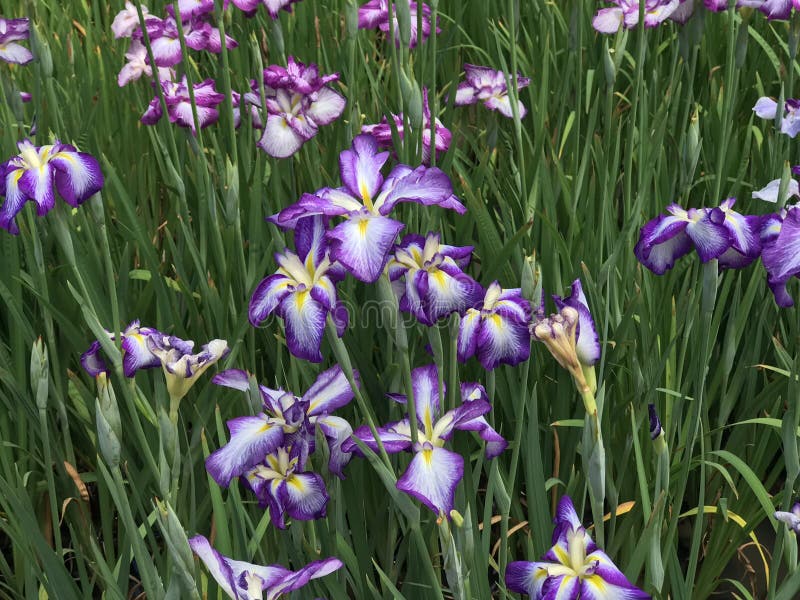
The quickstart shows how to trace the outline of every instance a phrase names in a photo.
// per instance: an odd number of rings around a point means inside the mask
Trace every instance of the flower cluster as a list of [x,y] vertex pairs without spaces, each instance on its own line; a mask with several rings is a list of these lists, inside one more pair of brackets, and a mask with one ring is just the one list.
[[528,595],[536,600],[556,598],[567,600],[611,598],[622,600],[650,599],[650,595],[632,585],[604,551],[599,549],[580,520],[569,496],[562,496],[557,509],[551,549],[537,562],[513,561],[506,568],[505,579],[508,590]]
[[[194,342],[167,335],[154,328],[141,326],[139,320],[134,320],[120,334],[121,340],[123,373],[127,377],[133,377],[140,370],[161,366],[165,374],[170,397],[179,402],[204,371],[228,354],[229,350],[226,340],[216,339],[202,346],[201,351],[193,354]],[[84,369],[90,376],[95,377],[108,372],[108,368],[100,353],[102,346],[99,340],[95,340],[81,356],[80,361]],[[116,336],[112,333],[105,331],[109,340],[114,341]]]
[[[392,22],[390,26],[390,17],[389,0],[369,0],[358,9],[358,24],[360,29],[378,29],[385,34],[389,33],[391,28],[394,32],[395,45],[400,48],[401,42],[400,27],[397,16],[397,1],[392,8]],[[399,0],[407,3],[410,16],[410,27],[409,48],[415,48],[419,40],[418,21],[419,16],[417,0]],[[428,39],[431,32],[431,8],[426,4],[421,2],[422,12],[422,40]],[[436,32],[440,32],[437,23]]]
[[[800,100],[794,99],[787,99],[784,104],[784,109],[781,115],[781,119],[780,132],[794,139],[800,131]],[[756,103],[753,108],[753,112],[760,118],[774,121],[776,119],[778,108],[777,102],[767,97],[761,97]]]
[[765,216],[743,215],[731,209],[736,199],[729,198],[716,208],[684,209],[675,204],[668,206],[669,215],[660,215],[643,226],[634,253],[641,263],[655,273],[661,275],[674,266],[676,260],[695,249],[703,263],[716,258],[721,268],[743,268],[760,256],[767,274],[767,281],[779,307],[791,307],[794,303],[786,288],[791,277],[800,277],[800,205],[790,206],[778,213]]
[[[393,131],[396,131],[400,140],[404,139],[405,128],[404,123],[404,114],[391,114],[391,123],[385,115],[379,123],[362,125],[361,133],[372,135],[382,149],[389,149],[393,147]],[[428,98],[428,91],[425,87],[422,92],[423,99],[422,148],[422,163],[430,164],[431,151],[432,129],[431,113]],[[453,138],[451,133],[436,117],[433,127],[435,135],[433,146],[436,152],[436,156],[447,151]]]
[[[317,135],[319,127],[333,123],[342,113],[346,103],[344,97],[327,85],[340,79],[338,73],[320,76],[317,64],[306,65],[290,56],[286,67],[271,65],[263,71],[263,80],[267,118],[258,146],[272,157],[285,158],[296,153],[303,144]],[[261,106],[258,83],[251,80],[251,91],[244,95],[244,103],[252,108],[251,113],[255,115],[254,126],[258,128],[262,126],[258,110]]]
[[[488,67],[474,65],[466,63],[464,67],[465,73],[465,81],[459,84],[456,95],[455,104],[459,106],[468,105],[482,102],[486,108],[497,111],[509,118],[513,117],[513,110],[508,92],[507,77],[511,79],[509,75],[501,71],[496,71]],[[530,82],[529,78],[517,76],[517,91],[528,86]],[[528,111],[519,99],[517,105],[517,112],[520,118],[524,117]]]
[[[477,383],[465,383],[461,385],[461,405],[443,414],[441,408],[441,399],[445,397],[445,389],[439,390],[437,366],[430,365],[412,370],[413,398],[417,422],[417,440],[412,440],[410,416],[377,429],[378,436],[387,454],[411,450],[415,454],[405,472],[397,481],[396,487],[419,500],[438,515],[448,517],[454,506],[455,489],[463,476],[464,465],[462,456],[443,447],[451,437],[455,430],[476,431],[486,442],[486,458],[491,459],[499,455],[508,444],[488,423],[484,417],[491,409],[485,389]],[[354,432],[352,436],[374,451],[378,451],[378,444],[369,428],[363,425]],[[344,442],[343,449],[361,454],[358,444],[352,439]],[[406,404],[408,398],[399,394],[389,394],[395,401]]]
[[292,8],[291,5],[301,0],[224,0],[224,9],[232,4],[245,13],[249,17],[255,16],[258,6],[262,5],[266,8],[268,13],[273,20],[278,19],[280,10],[291,12]]
[[[229,420],[227,424],[231,434],[229,442],[206,458],[206,469],[219,486],[227,487],[238,476],[254,493],[263,507],[268,507],[272,522],[280,528],[285,528],[285,516],[300,520],[313,520],[325,515],[328,496],[323,480],[319,474],[307,470],[309,456],[315,452],[315,435],[317,426],[328,441],[329,471],[343,479],[343,469],[350,459],[350,450],[343,447],[353,430],[344,419],[331,415],[333,411],[348,404],[353,399],[353,389],[339,366],[335,366],[321,374],[301,398],[281,389],[275,390],[262,386],[258,387],[263,403],[263,412],[255,416],[243,416]],[[218,374],[212,380],[215,384],[247,392],[250,388],[248,373],[238,370],[229,370]]]
[[17,42],[28,40],[30,36],[30,22],[28,18],[10,19],[6,19],[0,16],[0,60],[10,63],[19,64],[26,64],[32,61],[34,57],[30,50]]
[[103,188],[104,180],[98,161],[91,155],[77,151],[75,147],[55,140],[53,144],[36,147],[29,139],[18,142],[19,154],[0,164],[0,195],[6,198],[0,210],[0,227],[15,235],[20,232],[15,220],[27,200],[35,203],[38,216],[46,215],[55,205],[55,191],[71,206],[77,207]]
[[[188,84],[185,75],[180,82],[165,80],[160,81],[167,110],[167,116],[170,122],[190,129],[193,134],[197,134],[197,127],[204,128],[216,122],[219,117],[218,107],[224,99],[224,95],[216,91],[214,81],[209,79],[193,85],[193,92],[196,109],[197,123],[195,121]],[[151,101],[147,109],[141,118],[143,124],[152,125],[158,122],[163,115],[162,105],[159,97],[155,96]]]
[[199,535],[188,540],[189,545],[194,553],[199,557],[221,589],[233,600],[258,600],[263,598],[274,600],[285,594],[304,587],[310,580],[325,576],[343,567],[343,563],[334,557],[312,562],[295,572],[289,570],[279,565],[261,566],[225,557],[213,548],[206,537]]

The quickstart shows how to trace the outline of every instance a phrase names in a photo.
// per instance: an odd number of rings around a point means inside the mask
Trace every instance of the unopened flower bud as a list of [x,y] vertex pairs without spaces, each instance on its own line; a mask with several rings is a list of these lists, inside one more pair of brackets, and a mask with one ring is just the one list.
[[30,366],[30,385],[36,400],[37,408],[43,411],[47,407],[49,384],[49,361],[46,347],[40,337],[34,343],[32,348]]

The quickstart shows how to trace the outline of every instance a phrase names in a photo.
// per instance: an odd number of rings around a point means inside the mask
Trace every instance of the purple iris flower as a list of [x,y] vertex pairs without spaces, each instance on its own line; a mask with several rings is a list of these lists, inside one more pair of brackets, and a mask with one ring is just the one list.
[[[736,4],[737,9],[745,7],[757,9],[767,16],[768,20],[786,20],[790,18],[792,9],[800,10],[800,0],[739,0]],[[704,0],[705,7],[714,12],[720,12],[726,10],[728,5],[727,0]]]
[[264,5],[273,21],[278,18],[280,9],[291,13],[292,9],[291,5],[301,0],[224,0],[224,8],[227,8],[230,3],[246,13],[247,17],[253,17],[259,5]]
[[405,225],[387,216],[399,202],[413,202],[427,206],[437,205],[463,214],[467,210],[453,194],[451,183],[447,175],[439,169],[420,166],[415,169],[401,164],[396,166],[384,180],[381,170],[388,158],[388,152],[378,152],[377,142],[372,136],[360,135],[353,140],[352,148],[341,152],[339,160],[342,181],[345,185],[339,188],[324,188],[313,194],[304,194],[299,201],[268,219],[283,228],[293,228],[301,217],[320,214],[345,217],[345,221],[339,224],[326,234],[331,246],[331,258],[339,262],[358,279],[367,282],[377,281],[384,269],[397,235]]
[[768,284],[774,294],[776,303],[782,307],[792,307],[794,303],[786,288],[788,281],[793,277],[800,277],[800,206],[794,205],[778,213],[764,217],[761,230],[762,256],[762,261],[768,276]]
[[18,142],[19,154],[0,164],[0,196],[5,196],[5,201],[0,209],[0,226],[13,234],[19,234],[19,229],[15,222],[16,215],[21,211],[26,201],[31,200],[36,204],[37,216],[44,216],[55,206],[55,191],[71,206],[77,207],[90,197],[101,190],[104,184],[104,179],[98,161],[91,155],[77,151],[75,147],[55,140],[53,144],[36,147],[29,139]]
[[[478,66],[467,63],[464,66],[466,80],[458,85],[455,102],[459,106],[468,105],[482,102],[489,110],[496,110],[504,116],[513,118],[513,111],[510,102],[506,80],[506,74],[501,71],[496,71],[488,67]],[[517,89],[520,90],[528,86],[530,82],[529,78],[517,76]],[[527,108],[518,100],[518,113],[521,119],[527,114]]]
[[[187,20],[191,18],[214,12],[214,0],[178,0],[178,7],[182,20]],[[172,4],[168,4],[165,9],[170,15],[174,17],[174,8]]]
[[[151,47],[156,65],[160,67],[171,67],[176,65],[183,59],[179,31],[174,16],[170,15],[165,18],[150,17],[146,19],[147,32],[150,39]],[[182,13],[182,27],[187,47],[197,51],[207,50],[213,53],[220,53],[222,46],[221,34],[218,29],[211,26],[203,16],[187,18]],[[239,45],[232,37],[226,35],[225,42],[227,49],[233,49]],[[132,32],[132,39],[141,41],[143,37],[142,29],[138,28]]]
[[[167,107],[167,115],[170,122],[191,129],[192,133],[196,135],[195,125],[187,82],[185,75],[180,82],[165,80],[160,81]],[[224,99],[224,95],[216,91],[213,79],[208,79],[193,86],[199,126],[202,129],[216,122],[219,117],[218,107]],[[159,121],[162,116],[162,108],[159,97],[156,95],[141,118],[141,122],[147,125],[153,125]]]
[[474,354],[485,369],[492,370],[501,364],[515,365],[528,359],[530,352],[530,341],[529,322],[531,314],[531,305],[522,295],[520,288],[504,289],[495,281],[487,288],[481,308],[469,308],[461,319],[457,346],[458,360],[465,363]]
[[[592,23],[595,30],[601,33],[608,34],[616,33],[623,25],[627,30],[638,25],[640,9],[638,0],[607,0],[615,6],[600,9],[593,18]],[[645,7],[645,27],[651,28],[659,25],[666,20],[678,9],[680,4],[679,0],[646,0]]]
[[298,220],[295,231],[296,254],[286,249],[274,256],[279,267],[277,272],[261,281],[251,297],[248,314],[251,324],[256,327],[274,312],[285,321],[287,347],[294,356],[313,362],[322,362],[321,345],[327,314],[331,315],[337,326],[338,335],[342,336],[348,322],[347,311],[337,296],[335,284],[344,278],[345,272],[342,266],[331,259],[330,247],[326,237],[325,217],[316,216]]
[[[389,0],[370,0],[359,8],[359,29],[380,29],[384,34],[388,34],[390,30],[389,17]],[[418,20],[418,4],[416,0],[394,0],[395,5],[399,1],[405,1],[409,3],[410,23],[410,29],[409,48],[415,48],[419,39],[419,33],[417,28]],[[431,8],[426,4],[422,2],[422,36],[423,40],[427,39],[431,32]],[[392,6],[392,13],[396,47],[401,45],[399,26],[396,6]],[[437,21],[436,33],[440,32]]]
[[[780,187],[781,179],[776,179],[771,181],[763,188],[752,193],[752,197],[772,203],[777,203]],[[788,187],[786,193],[788,198],[796,196],[800,196],[800,186],[795,178],[788,181]],[[793,167],[793,173],[796,168],[798,167]]]
[[598,335],[580,280],[576,279],[572,284],[570,295],[563,298],[556,295],[552,297],[558,309],[562,310],[566,305],[577,311],[579,318],[576,329],[576,353],[581,364],[585,366],[593,366],[600,358],[601,349]]
[[199,535],[189,539],[189,544],[194,553],[199,557],[222,590],[233,600],[275,600],[281,596],[303,587],[311,580],[325,576],[341,568],[344,564],[336,558],[329,558],[312,562],[295,572],[289,570],[279,565],[261,566],[227,558],[214,549],[205,536]]
[[563,600],[644,600],[652,597],[631,584],[606,553],[599,549],[581,523],[569,496],[562,496],[558,506],[551,548],[539,562],[518,561],[510,563],[506,568],[505,579],[508,590],[527,595],[537,600],[556,598]]
[[792,507],[790,511],[777,511],[773,514],[775,519],[784,523],[796,534],[800,536],[800,503],[795,503]]
[[[123,359],[123,372],[126,377],[133,377],[138,370],[162,366],[159,358],[151,352],[147,343],[147,338],[151,335],[163,335],[156,329],[149,327],[141,327],[139,320],[133,320],[121,333],[122,340],[121,344]],[[107,373],[108,369],[104,360],[100,355],[101,345],[96,339],[87,350],[81,355],[80,362],[85,371],[92,377],[96,377],[101,373]],[[109,340],[115,340],[115,334],[106,331]]]
[[[118,12],[111,25],[112,31],[116,39],[125,38],[130,38],[135,30],[139,28],[140,24],[136,6],[131,2],[126,0],[125,4],[125,8]],[[150,15],[148,7],[142,4],[141,8],[145,21],[149,18],[155,18]]]
[[[243,476],[263,461],[266,455],[276,452],[279,448],[291,446],[299,459],[298,471],[303,469],[308,455],[315,451],[315,427],[319,428],[327,440],[329,451],[329,471],[343,479],[343,469],[350,459],[350,450],[342,450],[342,445],[350,436],[352,429],[344,419],[330,415],[333,411],[348,404],[353,399],[353,390],[338,365],[320,374],[314,383],[301,398],[283,390],[275,390],[259,385],[264,411],[257,416],[244,416],[232,419],[227,422],[231,435],[229,442],[206,458],[206,467],[210,475],[220,486],[227,487],[234,478]],[[248,374],[239,370],[226,370],[212,378],[213,383],[245,392],[249,390]]]
[[[479,302],[484,293],[481,286],[462,271],[469,263],[473,247],[458,247],[440,244],[440,233],[429,232],[426,237],[413,234],[405,236],[402,241],[396,248],[388,266],[389,280],[399,282],[403,290],[400,294],[400,309],[411,313],[422,323],[430,326],[442,318],[454,312],[462,313]],[[404,285],[398,280],[405,275]]]
[[[800,100],[796,99],[786,99],[784,106],[784,110],[781,122],[781,132],[793,139],[800,131]],[[767,97],[761,97],[752,109],[758,117],[774,121],[777,113],[777,102]]]
[[[379,124],[362,125],[361,133],[373,135],[382,149],[389,149],[393,148],[392,129],[388,119],[384,116]],[[422,159],[424,164],[430,164],[431,148],[431,114],[428,99],[428,89],[423,88],[423,104]],[[437,156],[441,153],[446,152],[450,145],[452,138],[452,134],[437,117],[435,121],[435,148]],[[404,139],[404,132],[403,113],[399,115],[392,114],[391,118],[394,123],[394,128],[397,132],[400,139]]]
[[0,16],[0,60],[10,63],[19,64],[26,64],[32,61],[34,57],[30,50],[16,42],[28,40],[30,36],[30,23],[28,18],[10,19],[6,19]]
[[309,521],[325,517],[329,497],[323,479],[319,474],[303,470],[301,455],[292,447],[288,448],[282,447],[267,455],[264,461],[245,473],[242,478],[258,498],[260,507],[269,509],[271,522],[280,529],[286,529],[285,517],[296,520]]
[[761,249],[758,233],[761,219],[756,216],[745,216],[733,210],[735,198],[728,198],[715,208],[685,209],[673,203],[666,208],[670,215],[660,215],[643,226],[634,253],[641,263],[656,274],[661,275],[674,266],[676,260],[687,254],[694,246],[703,263],[716,258],[721,268],[741,268],[749,264],[759,256]]
[[648,404],[649,420],[650,425],[649,429],[651,440],[655,440],[664,433],[664,431],[656,410],[655,404],[652,403]]
[[[140,79],[143,75],[149,78],[153,76],[151,67],[147,61],[147,54],[146,47],[138,40],[133,40],[125,57],[128,61],[121,69],[118,76],[118,85],[122,87],[133,81]],[[158,67],[158,79],[164,81],[170,81],[174,79],[174,72],[171,68],[165,67]]]
[[[475,383],[461,384],[462,405],[441,415],[440,399],[445,396],[445,390],[439,391],[437,369],[435,365],[416,368],[412,372],[414,402],[418,424],[418,442],[412,445],[410,422],[407,418],[376,429],[387,453],[396,453],[413,449],[415,455],[405,472],[397,482],[396,487],[421,501],[435,513],[448,517],[454,506],[455,489],[463,476],[464,462],[462,456],[443,447],[450,438],[455,430],[476,431],[486,442],[486,456],[489,460],[500,454],[508,444],[488,423],[484,417],[491,409],[486,392],[483,387]],[[362,425],[352,435],[377,452],[377,443],[368,427]],[[343,444],[344,450],[360,453],[357,445],[352,439]],[[406,396],[390,393],[390,398],[406,404]]]
[[[278,158],[286,158],[296,153],[303,144],[317,135],[319,127],[330,124],[341,116],[346,103],[345,98],[327,85],[340,79],[338,73],[321,76],[315,64],[306,65],[290,56],[286,67],[271,64],[263,73],[266,107],[268,115],[262,136],[257,145],[271,156]],[[251,81],[252,93],[245,94],[245,103],[260,108],[259,87],[256,82]]]

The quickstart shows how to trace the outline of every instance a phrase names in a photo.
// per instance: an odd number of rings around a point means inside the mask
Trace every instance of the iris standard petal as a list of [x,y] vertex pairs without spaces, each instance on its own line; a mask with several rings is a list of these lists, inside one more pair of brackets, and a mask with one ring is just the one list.
[[63,199],[71,205],[76,207],[91,196],[101,190],[104,184],[104,179],[98,161],[89,154],[67,150],[57,152],[51,156],[50,163],[56,168],[55,179],[56,188]]
[[[348,404],[354,397],[353,391],[340,366],[336,365],[319,375],[315,381],[302,397],[303,401],[308,402],[307,415],[312,416],[329,413]],[[358,372],[354,370],[353,374],[356,385],[360,388],[360,381]]]
[[470,427],[474,420],[491,411],[491,405],[485,400],[464,401],[461,405],[444,414],[435,424],[432,437],[448,440],[455,429],[464,430],[478,430],[478,427]]
[[428,436],[432,434],[434,427],[434,423],[438,420],[440,408],[440,399],[441,391],[438,386],[437,365],[429,365],[416,368],[411,373],[416,415],[421,426]]
[[582,585],[582,594],[589,600],[639,600],[650,599],[650,595],[632,585],[624,575],[603,551],[596,550],[586,556],[586,562],[596,562],[595,570],[593,575],[583,580]]
[[332,249],[332,257],[343,265],[359,280],[370,283],[376,281],[380,276],[388,259],[388,255],[398,234],[404,228],[403,224],[387,217],[376,216],[366,212],[361,212],[335,227],[328,235]]
[[227,487],[233,478],[239,476],[263,460],[265,455],[275,451],[283,442],[284,438],[283,428],[279,424],[270,422],[264,416],[244,416],[228,420],[227,425],[231,434],[231,438],[227,444],[208,456],[205,462],[206,469],[219,486]]
[[311,296],[310,290],[303,290],[294,292],[282,300],[278,308],[278,313],[284,320],[285,324],[287,345],[291,353],[296,357],[314,362],[322,362],[321,345],[327,312],[325,308]]
[[309,472],[291,474],[282,483],[278,489],[280,500],[287,514],[294,519],[303,520],[313,520],[326,516],[326,507],[329,497],[320,474]]
[[442,171],[435,167],[420,166],[413,170],[404,165],[397,165],[388,176],[382,192],[379,198],[375,203],[375,209],[383,215],[387,215],[398,202],[413,202],[427,206],[446,204],[445,208],[450,208],[461,214],[465,213],[466,209],[458,200],[454,200],[452,185],[448,176]]
[[147,343],[147,336],[137,330],[124,335],[121,343],[121,347],[124,352],[123,359],[123,372],[126,377],[133,377],[138,370],[143,369],[161,366],[161,361],[150,349]]
[[305,138],[292,129],[284,116],[280,115],[270,114],[267,119],[263,134],[257,145],[269,155],[276,158],[288,158],[297,152],[306,140]]
[[339,162],[342,181],[349,190],[352,195],[364,202],[369,202],[379,191],[383,182],[383,177],[380,171],[389,156],[389,152],[379,152],[376,140],[371,135],[359,135],[354,138],[351,148],[340,153]]
[[287,276],[280,274],[273,274],[261,281],[254,292],[250,300],[248,311],[248,317],[251,324],[256,327],[269,316],[292,291],[293,281]]
[[[375,428],[379,437],[387,453],[396,453],[407,450],[411,447],[410,427],[408,420],[406,419],[392,424],[388,424],[384,427]],[[363,442],[369,448],[376,452],[378,451],[378,446],[368,426],[361,426],[353,432],[352,437],[357,438]],[[361,451],[352,439],[346,441],[341,445],[344,452],[352,452],[362,455]]]
[[548,563],[541,563],[521,561],[516,561],[508,564],[505,574],[505,583],[509,590],[523,594],[527,594],[532,598],[539,598],[544,582],[547,578],[547,569]]
[[231,598],[236,598],[235,587],[235,581],[232,570],[225,557],[215,550],[204,536],[199,535],[189,539],[188,542],[193,552],[199,557],[222,590]]
[[405,472],[397,482],[396,487],[416,498],[438,515],[442,512],[447,516],[453,508],[455,490],[463,475],[464,462],[461,455],[426,443],[422,449],[416,453]]

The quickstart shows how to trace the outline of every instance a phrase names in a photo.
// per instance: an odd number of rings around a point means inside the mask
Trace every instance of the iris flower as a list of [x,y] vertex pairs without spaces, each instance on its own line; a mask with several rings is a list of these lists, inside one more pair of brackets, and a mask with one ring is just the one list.
[[215,339],[202,346],[201,352],[192,354],[195,342],[183,340],[175,336],[170,336],[157,332],[146,337],[148,348],[160,361],[166,379],[168,392],[174,403],[183,398],[202,373],[229,353],[229,349],[226,341],[221,339]]
[[652,597],[633,585],[613,563],[607,554],[598,548],[582,525],[569,496],[563,496],[558,506],[553,537],[553,545],[539,562],[518,561],[510,563],[506,568],[505,581],[509,590],[527,595],[537,600],[551,599],[566,600],[629,600],[648,599]]
[[[429,326],[434,324],[440,319],[454,312],[462,313],[479,302],[483,294],[481,286],[462,271],[469,263],[473,247],[458,247],[440,244],[440,233],[429,232],[426,237],[413,234],[405,236],[402,241],[395,249],[393,256],[388,265],[389,279],[399,283],[403,290],[400,295],[400,309],[410,313],[422,323]],[[405,275],[405,282],[398,281]]]
[[[638,25],[640,11],[639,0],[607,0],[616,6],[601,9],[597,12],[592,21],[593,28],[600,33],[609,34],[615,33],[622,27],[629,29]],[[670,17],[679,8],[680,0],[646,0],[645,9],[645,27],[651,28],[659,25]]]
[[[164,95],[167,108],[167,115],[170,122],[191,129],[192,133],[196,135],[195,123],[192,108],[186,77],[184,76],[180,83],[163,79],[160,82]],[[204,128],[216,122],[219,117],[218,107],[224,99],[224,95],[216,91],[213,79],[209,79],[193,85],[199,128]],[[156,95],[141,118],[141,122],[147,125],[153,125],[159,121],[163,113],[159,97]]]
[[[242,476],[264,460],[265,456],[275,452],[281,447],[292,446],[300,457],[300,470],[304,468],[307,455],[314,452],[315,440],[315,427],[319,426],[328,443],[330,457],[329,470],[343,479],[342,470],[350,458],[350,450],[342,450],[342,443],[349,438],[352,429],[345,420],[329,414],[349,403],[353,397],[353,390],[338,365],[320,374],[314,383],[301,398],[283,390],[275,390],[259,385],[264,412],[254,416],[243,416],[232,419],[227,422],[231,435],[229,442],[206,458],[206,470],[220,486],[227,487],[234,478]],[[227,370],[214,377],[213,383],[247,392],[249,388],[247,372],[236,370]]]
[[529,322],[531,314],[531,305],[522,295],[520,288],[503,289],[496,280],[487,288],[481,308],[469,308],[461,319],[457,345],[458,360],[464,363],[475,354],[484,369],[491,370],[502,364],[515,365],[528,359],[530,352],[530,343]]
[[28,18],[11,19],[7,19],[0,17],[0,60],[10,63],[21,64],[26,64],[32,61],[34,57],[29,49],[16,42],[28,40],[30,36],[30,23]]
[[224,8],[227,8],[230,3],[246,13],[248,17],[254,16],[258,6],[263,4],[273,20],[278,19],[280,9],[291,13],[292,8],[291,5],[301,0],[224,0]]
[[[800,10],[800,0],[739,0],[736,4],[737,8],[747,7],[757,9],[767,16],[768,20],[785,20],[790,18],[792,9]],[[714,12],[718,12],[726,10],[728,5],[728,0],[704,0],[705,7]]]
[[570,295],[563,298],[554,294],[553,299],[558,309],[562,310],[566,305],[577,311],[579,318],[576,328],[576,353],[581,364],[585,366],[592,366],[599,360],[601,350],[598,335],[580,280],[576,279],[572,284]]
[[279,565],[262,566],[231,559],[222,555],[213,548],[206,537],[199,535],[189,539],[189,544],[194,553],[199,557],[222,590],[233,600],[276,600],[283,595],[303,587],[311,580],[327,575],[341,568],[344,564],[336,558],[329,558],[312,562],[295,573]]
[[800,277],[800,206],[794,205],[778,214],[770,215],[764,218],[761,232],[762,254],[762,261],[768,276],[768,284],[774,295],[776,303],[782,307],[792,307],[794,303],[786,288],[788,281],[793,277]]
[[749,264],[759,256],[761,249],[758,232],[760,223],[760,217],[742,215],[732,209],[736,199],[730,197],[715,208],[685,209],[673,203],[667,207],[668,215],[660,215],[643,226],[634,253],[641,263],[659,276],[672,268],[677,260],[691,251],[694,246],[703,263],[716,258],[722,268],[740,268]]
[[795,503],[792,507],[790,511],[777,511],[773,514],[775,519],[784,523],[796,534],[800,535],[800,503]]
[[[780,128],[780,132],[794,139],[800,131],[800,100],[796,99],[787,99],[784,104]],[[778,107],[777,102],[767,97],[761,97],[753,107],[753,111],[758,117],[769,120],[774,121],[776,117]]]
[[[379,124],[362,125],[361,133],[373,135],[382,149],[389,149],[393,148],[392,127],[385,115]],[[423,91],[422,160],[424,164],[430,164],[431,148],[431,115],[428,98],[428,91],[425,87]],[[437,117],[435,121],[435,148],[437,155],[447,151],[452,139],[452,134]],[[404,140],[404,117],[402,113],[398,115],[392,113],[391,118],[400,140]]]
[[[118,75],[118,85],[122,87],[133,81],[140,79],[143,75],[149,78],[153,76],[151,67],[147,62],[147,52],[145,47],[139,40],[133,40],[125,56],[127,63],[123,66]],[[174,73],[171,68],[163,67],[158,67],[158,78],[163,81],[168,81],[173,79]]]
[[260,507],[268,507],[272,523],[280,529],[286,529],[285,516],[297,520],[309,521],[325,517],[327,504],[329,497],[323,479],[319,474],[302,470],[301,456],[295,451],[294,447],[286,448],[282,447],[266,456],[265,460],[246,473],[243,478],[259,500]]
[[[777,203],[780,187],[781,179],[776,179],[771,181],[763,188],[752,193],[752,197],[773,203]],[[800,186],[796,179],[789,179],[788,183],[788,187],[786,191],[787,199],[796,196],[800,196]],[[793,166],[793,170],[797,168]]]
[[[126,0],[124,9],[118,12],[110,26],[116,39],[131,37],[135,30],[140,27],[139,17],[137,12],[136,5],[131,2]],[[149,10],[147,6],[143,5],[141,7],[142,13],[146,21],[152,18],[158,18],[149,14]]]
[[[278,158],[286,158],[296,153],[304,143],[316,136],[320,126],[328,125],[340,117],[347,101],[328,85],[340,79],[338,73],[321,76],[315,64],[306,65],[290,56],[286,67],[272,65],[263,71],[266,108],[268,115],[262,136],[257,145],[269,155]],[[254,80],[251,84],[253,94],[245,94],[245,101],[260,107],[259,87]]]
[[295,242],[297,254],[285,249],[283,253],[276,253],[275,258],[279,268],[277,272],[261,281],[251,297],[248,314],[251,324],[256,327],[274,312],[285,321],[287,347],[293,355],[312,362],[322,362],[321,345],[327,315],[331,314],[336,324],[339,335],[343,334],[348,322],[347,311],[338,299],[335,284],[344,277],[344,268],[329,257],[331,253],[326,236],[325,218],[320,216],[298,220],[295,232]]
[[[510,102],[506,80],[506,74],[501,71],[496,71],[488,67],[478,66],[466,63],[464,67],[466,81],[459,84],[456,95],[455,104],[459,106],[474,104],[481,101],[487,109],[499,111],[503,116],[513,118],[513,111]],[[520,90],[528,86],[530,82],[529,78],[517,76],[517,89]],[[527,110],[520,100],[518,100],[518,114],[521,119],[527,114]]]
[[339,161],[343,188],[322,188],[314,194],[304,194],[297,203],[286,208],[269,220],[284,228],[294,228],[299,218],[311,215],[323,214],[331,217],[340,216],[347,219],[326,234],[331,246],[331,258],[339,262],[358,279],[367,282],[375,282],[382,274],[397,235],[405,225],[387,216],[399,202],[413,202],[427,206],[437,205],[463,214],[466,210],[454,195],[448,176],[439,169],[420,166],[415,169],[401,164],[396,166],[384,180],[381,169],[389,157],[388,152],[379,152],[377,142],[372,136],[360,135],[353,140],[352,149],[341,152]]
[[[483,416],[491,410],[485,391],[479,384],[465,384],[461,387],[462,405],[441,415],[440,400],[445,394],[439,390],[436,365],[416,368],[412,372],[412,382],[418,429],[418,439],[416,444],[412,443],[410,423],[408,418],[378,428],[377,432],[387,453],[395,453],[412,449],[415,454],[407,469],[397,482],[396,487],[419,500],[438,515],[449,515],[454,506],[455,489],[463,476],[463,457],[443,447],[451,437],[455,430],[477,431],[486,442],[486,456],[490,459],[496,457],[507,445],[505,441],[488,423]],[[377,452],[377,443],[368,427],[362,425],[352,435]],[[342,447],[347,451],[360,452],[356,443],[350,439]],[[391,393],[390,398],[406,404],[406,396]]]
[[[388,34],[390,30],[389,17],[389,0],[369,0],[358,9],[359,29],[380,29],[384,34]],[[410,23],[410,29],[409,48],[414,49],[419,41],[418,22],[418,4],[416,0],[404,0],[409,3]],[[422,36],[423,40],[427,39],[431,32],[431,8],[426,4],[422,2]],[[397,8],[393,5],[392,12],[395,43],[398,48],[401,44],[399,24],[397,20]],[[441,31],[437,25],[436,30],[437,34]],[[399,1],[394,0],[395,4]]]
[[[134,320],[121,332],[122,340],[121,344],[123,360],[122,364],[125,377],[133,377],[138,370],[162,366],[159,358],[151,352],[147,343],[147,338],[152,335],[163,335],[156,329],[149,327],[141,327],[139,320]],[[80,362],[85,371],[92,377],[96,377],[101,373],[107,373],[108,369],[100,354],[101,344],[96,339],[87,350],[81,356]],[[106,331],[108,338],[113,341],[116,337],[113,333]]]
[[0,209],[0,226],[13,234],[19,234],[19,229],[15,222],[16,215],[21,211],[26,201],[32,201],[36,204],[37,216],[44,216],[55,206],[55,190],[70,206],[77,207],[90,197],[101,190],[104,180],[98,161],[90,155],[76,150],[73,146],[55,140],[53,144],[36,147],[29,139],[18,142],[19,154],[0,165],[0,196],[5,196],[5,201]]

